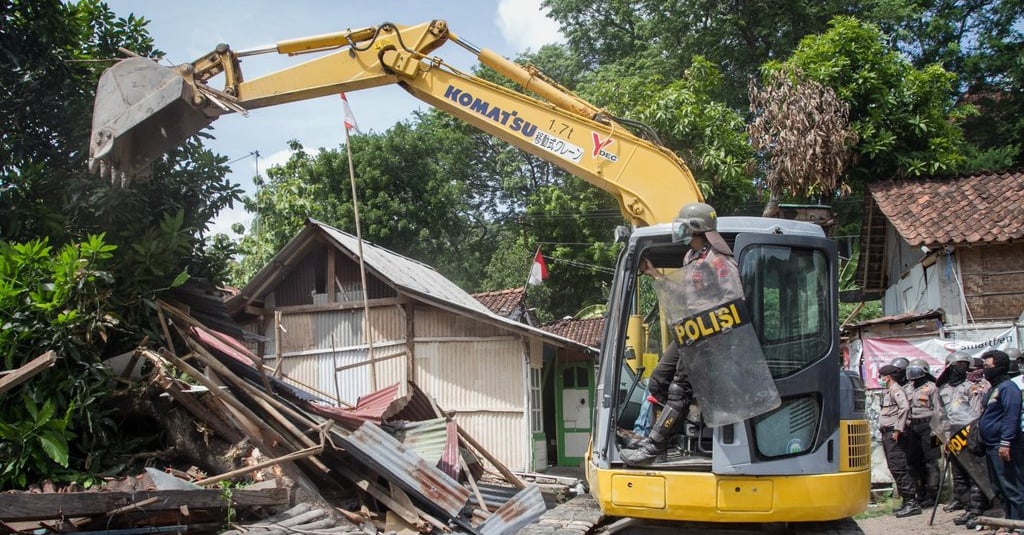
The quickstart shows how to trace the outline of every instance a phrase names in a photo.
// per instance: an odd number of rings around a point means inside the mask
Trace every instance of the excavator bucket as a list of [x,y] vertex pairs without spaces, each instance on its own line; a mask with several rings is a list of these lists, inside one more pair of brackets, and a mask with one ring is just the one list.
[[120,61],[102,74],[98,83],[94,104],[89,163],[89,170],[124,186],[134,180],[145,181],[152,175],[152,162],[212,122],[219,114],[208,115],[210,108],[204,108],[201,104],[204,100],[193,85],[181,75],[179,69],[160,66],[150,58],[134,57]]

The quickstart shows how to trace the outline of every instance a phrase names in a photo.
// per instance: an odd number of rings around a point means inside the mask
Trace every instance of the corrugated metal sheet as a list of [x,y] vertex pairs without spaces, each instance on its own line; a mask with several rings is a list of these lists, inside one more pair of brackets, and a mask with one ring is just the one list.
[[[189,330],[193,338],[203,346],[223,364],[229,368],[232,372],[254,383],[258,384],[266,377],[260,373],[257,363],[259,359],[247,351],[241,343],[219,332],[193,327]],[[272,376],[266,376],[276,392],[286,394],[293,399],[308,400],[318,400],[318,397],[302,389],[295,389],[293,385]]]
[[386,475],[388,480],[396,483],[404,490],[422,501],[420,505],[426,508],[435,508],[452,519],[456,519],[468,500],[470,492],[454,480],[422,459],[410,448],[406,447],[374,424],[364,424],[354,432],[340,439],[351,454],[380,473]]
[[[336,373],[336,369],[367,361],[368,350],[364,347],[344,351],[316,350],[314,352],[294,355],[285,354],[281,370],[285,380],[298,386],[309,386],[326,394],[331,398],[339,398],[344,404],[354,404],[358,397],[372,392],[370,368],[368,365],[352,367]],[[386,345],[375,346],[374,355],[376,360],[377,388],[396,383],[402,384],[401,393],[405,393],[405,382],[406,356],[396,356],[405,353],[406,349],[404,342],[393,342]],[[276,359],[267,359],[267,366],[276,367]]]
[[538,519],[547,510],[542,494],[538,485],[532,483],[522,490],[505,503],[477,528],[482,535],[502,535],[518,533],[520,529]]
[[480,321],[471,317],[459,315],[435,308],[419,306],[415,310],[415,338],[460,337],[487,337],[509,335],[509,331]]
[[[478,489],[489,511],[494,511],[502,505],[510,500],[521,490],[513,486],[489,484],[484,482],[477,482]],[[475,494],[471,494],[470,500],[473,505],[480,506]]]
[[[376,271],[384,275],[398,286],[414,292],[455,304],[462,308],[485,314],[492,315],[489,310],[470,295],[430,267],[376,245],[364,241],[362,247],[366,264]],[[346,250],[352,252],[359,251],[357,237],[311,219],[311,224],[318,226],[329,237]]]
[[324,349],[338,349],[349,348],[363,345],[363,321],[364,313],[362,309],[357,310],[323,311],[312,313],[314,325],[312,345],[317,348]]
[[426,391],[436,396],[440,405],[446,409],[458,411],[524,411],[524,398],[523,369],[526,359],[522,341],[517,338],[503,338],[479,341],[415,342],[416,374],[414,381]]
[[528,426],[522,413],[468,412],[455,412],[454,419],[458,425],[479,443],[488,452],[497,458],[511,470],[519,472],[531,471],[529,460],[532,451]]
[[354,407],[330,407],[309,403],[304,404],[304,408],[309,411],[336,420],[349,429],[355,429],[365,422],[380,423],[398,397],[399,385],[395,384],[360,397]]
[[[426,421],[410,422],[402,422],[394,426],[395,430],[394,436],[406,446],[411,448],[422,458],[434,466],[438,466],[449,444],[448,423],[445,418],[435,418]],[[454,477],[454,474],[442,469],[448,475]]]

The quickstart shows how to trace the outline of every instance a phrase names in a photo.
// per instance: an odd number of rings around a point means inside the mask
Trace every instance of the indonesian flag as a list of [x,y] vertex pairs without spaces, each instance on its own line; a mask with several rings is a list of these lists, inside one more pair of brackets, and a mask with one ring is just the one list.
[[347,100],[345,93],[341,93],[340,96],[343,102],[344,108],[344,125],[347,130],[353,130],[357,133],[361,133],[359,129],[358,125]]
[[529,277],[527,283],[530,285],[540,285],[548,276],[548,272],[544,258],[541,253],[540,247],[536,252]]

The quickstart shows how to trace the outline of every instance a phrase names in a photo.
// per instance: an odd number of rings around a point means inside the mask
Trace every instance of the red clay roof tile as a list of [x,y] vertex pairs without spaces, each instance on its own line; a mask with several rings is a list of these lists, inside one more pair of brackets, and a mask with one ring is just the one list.
[[525,292],[523,287],[473,294],[473,297],[494,313],[504,317],[508,317],[520,308]]
[[563,319],[542,326],[541,329],[556,335],[567,338],[591,347],[599,347],[602,330],[604,323],[604,318],[584,319],[563,318]]
[[935,246],[955,244],[1005,242],[1024,238],[1024,217],[1019,217],[1024,200],[1024,170],[997,173],[982,173],[945,180],[888,181],[869,184],[869,191],[880,209],[910,246]]

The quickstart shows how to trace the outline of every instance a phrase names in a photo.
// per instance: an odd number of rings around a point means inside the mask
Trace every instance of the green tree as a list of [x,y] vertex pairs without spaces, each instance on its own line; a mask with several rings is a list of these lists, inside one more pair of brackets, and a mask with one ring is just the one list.
[[753,155],[746,136],[744,119],[741,114],[714,98],[724,82],[721,73],[706,59],[698,56],[693,58],[689,69],[678,79],[666,78],[654,73],[619,65],[602,68],[585,78],[587,85],[579,92],[585,97],[606,107],[617,115],[636,120],[651,127],[662,144],[671,149],[686,161],[706,197],[723,213],[729,213],[732,207],[754,192],[747,174]]
[[848,3],[831,0],[819,2],[786,1],[728,1],[708,0],[667,2],[659,0],[546,0],[543,5],[550,9],[550,16],[558,22],[574,53],[582,58],[591,70],[618,63],[625,72],[631,66],[638,67],[637,73],[656,74],[669,79],[675,78],[692,66],[692,59],[698,55],[720,68],[726,81],[716,98],[737,109],[746,108],[745,88],[748,79],[756,74],[761,64],[771,59],[788,56],[805,35],[823,31],[831,17],[857,10]]
[[[481,185],[481,174],[473,139],[437,112],[419,113],[413,120],[397,124],[386,132],[354,136],[350,139],[358,199],[361,230],[364,239],[431,265],[463,287],[474,290],[482,277],[480,266],[485,264],[494,247],[487,238],[489,223],[479,212],[490,203],[481,199],[488,195]],[[305,154],[299,142],[292,142],[293,155],[286,164],[268,169],[266,180],[257,182],[259,189],[256,195],[245,199],[246,209],[258,215],[239,246],[243,254],[243,280],[257,270],[302,228],[307,218],[313,218],[354,234],[355,224],[347,157],[343,149],[321,150],[315,155]]]
[[22,366],[46,350],[54,350],[59,358],[54,366],[29,382],[0,397],[0,457],[5,461],[0,469],[0,488],[9,488],[46,478],[59,482],[74,480],[88,483],[92,474],[100,473],[120,461],[116,453],[124,446],[109,407],[104,407],[109,377],[99,360],[103,340],[115,334],[117,322],[109,307],[113,278],[109,271],[115,247],[105,243],[102,236],[93,236],[81,244],[68,244],[55,251],[44,238],[21,244],[0,242],[0,357],[0,368],[10,369]]
[[857,156],[856,162],[850,169],[847,184],[857,191],[865,181],[910,176],[952,174],[962,169],[965,163],[965,142],[958,121],[963,115],[955,106],[955,76],[935,64],[919,70],[888,45],[878,27],[845,16],[832,20],[829,31],[805,38],[791,57],[782,63],[767,63],[765,72],[784,68],[801,70],[810,79],[833,89],[839,98],[850,106],[850,126],[859,138],[853,149]]
[[127,448],[107,407],[113,393],[101,360],[135,347],[144,336],[159,337],[151,302],[160,291],[181,284],[190,275],[212,275],[214,265],[204,250],[208,223],[218,212],[238,198],[239,188],[225,181],[226,158],[208,152],[197,136],[159,161],[152,182],[124,190],[89,175],[86,169],[92,106],[98,74],[118,56],[118,46],[157,56],[143,18],[117,16],[98,0],[63,2],[56,0],[0,0],[0,110],[7,121],[0,134],[0,251],[4,272],[0,277],[0,352],[5,370],[16,367],[52,348],[61,362],[12,396],[0,399],[0,458],[18,461],[4,464],[3,485],[48,477],[58,482],[83,481],[122,462],[121,454]]
[[1024,108],[1024,67],[1019,60],[1024,52],[1024,4],[1016,0],[933,0],[927,1],[877,0],[869,4],[869,20],[877,22],[918,68],[937,63],[956,76],[960,103],[977,109],[977,115],[968,118],[963,124],[966,138],[972,145],[968,167],[972,169],[999,169],[1024,164],[1024,126],[1019,118]]

